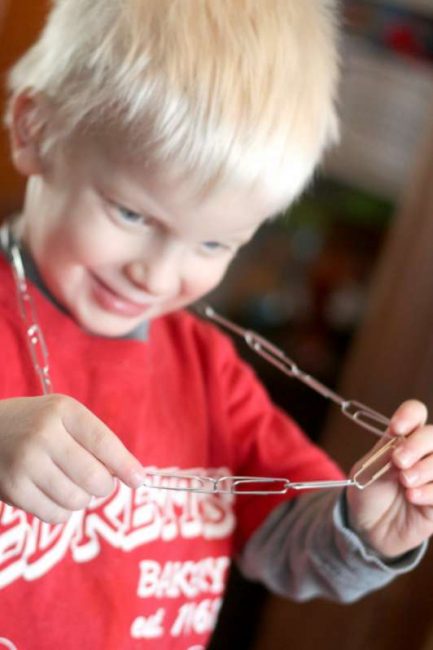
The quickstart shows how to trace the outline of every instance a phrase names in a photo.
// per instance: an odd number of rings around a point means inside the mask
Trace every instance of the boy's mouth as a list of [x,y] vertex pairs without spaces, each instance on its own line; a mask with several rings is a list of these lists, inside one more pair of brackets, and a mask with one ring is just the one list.
[[130,300],[120,295],[114,291],[92,273],[91,278],[91,292],[93,297],[100,307],[106,311],[125,317],[136,317],[144,315],[145,311],[150,307],[150,304],[140,304]]

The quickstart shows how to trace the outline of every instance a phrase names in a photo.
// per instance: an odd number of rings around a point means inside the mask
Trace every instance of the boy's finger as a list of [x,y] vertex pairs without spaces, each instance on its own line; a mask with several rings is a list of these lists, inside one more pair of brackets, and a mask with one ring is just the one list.
[[18,494],[14,498],[14,506],[23,509],[27,512],[31,513],[43,521],[48,523],[55,524],[66,522],[72,514],[69,510],[65,509],[57,504],[40,490],[38,486],[28,480],[22,484]]
[[428,412],[426,406],[421,402],[417,400],[409,400],[405,402],[396,410],[391,419],[390,428],[391,433],[398,435],[407,435],[413,432],[417,428],[424,425],[427,420]]
[[406,495],[412,504],[420,506],[430,506],[432,509],[429,513],[424,513],[424,516],[429,515],[431,519],[433,519],[433,484],[425,485],[419,487],[411,488],[406,491]]
[[128,450],[114,433],[98,418],[90,411],[80,403],[74,402],[76,408],[70,409],[63,414],[63,424],[70,435],[94,456],[114,475],[131,487],[137,487],[144,481],[145,475],[142,465]]
[[52,501],[63,509],[71,511],[81,510],[87,507],[91,499],[91,495],[73,482],[55,465],[51,464],[46,471],[45,471],[34,481],[36,486]]
[[430,453],[430,455],[411,466],[407,469],[403,471],[401,475],[403,484],[407,487],[419,487],[426,484],[431,484],[433,481],[433,457]]
[[398,467],[405,469],[411,467],[420,460],[425,457],[431,457],[433,453],[433,426],[427,425],[417,429],[415,432],[399,441],[393,454],[393,458]]
[[85,491],[90,494],[97,497],[105,497],[112,492],[114,485],[112,473],[107,467],[75,439],[70,436],[65,436],[63,440],[63,444],[56,446],[51,455],[54,462],[72,482],[79,486]]

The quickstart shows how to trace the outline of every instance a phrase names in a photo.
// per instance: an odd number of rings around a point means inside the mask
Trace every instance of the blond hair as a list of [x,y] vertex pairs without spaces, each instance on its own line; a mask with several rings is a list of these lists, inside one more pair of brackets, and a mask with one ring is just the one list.
[[334,0],[53,0],[53,7],[40,38],[12,69],[9,79],[12,94],[30,88],[46,96],[55,108],[50,145],[79,131],[120,129],[131,154],[143,156],[152,163],[180,169],[202,187],[212,187],[226,183],[241,183],[259,187],[288,202],[298,194],[311,175],[325,148],[337,138],[335,102],[338,68]]

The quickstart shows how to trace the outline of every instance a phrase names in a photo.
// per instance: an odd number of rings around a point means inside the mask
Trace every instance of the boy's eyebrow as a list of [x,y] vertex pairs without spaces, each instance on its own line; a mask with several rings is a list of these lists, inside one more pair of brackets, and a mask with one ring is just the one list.
[[157,221],[165,222],[164,218],[158,214],[156,214],[152,208],[143,206],[133,205],[130,200],[125,200],[115,192],[111,189],[105,188],[98,185],[96,187],[99,194],[107,201],[113,204],[115,204],[137,213],[137,214],[144,215],[148,217]]

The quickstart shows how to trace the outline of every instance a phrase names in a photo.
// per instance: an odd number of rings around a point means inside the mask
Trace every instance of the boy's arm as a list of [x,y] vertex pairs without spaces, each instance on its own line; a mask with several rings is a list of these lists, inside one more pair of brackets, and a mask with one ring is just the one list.
[[[254,560],[261,569],[261,578],[274,590],[304,599],[317,595],[324,595],[349,601],[385,584],[395,575],[412,568],[424,553],[427,539],[433,534],[433,426],[426,425],[427,411],[422,403],[412,400],[404,403],[397,409],[390,421],[389,433],[395,436],[396,443],[390,457],[391,468],[366,489],[348,488],[336,511],[333,493],[303,496],[295,506],[283,506],[270,516],[265,525],[251,540],[242,559],[243,568],[251,576],[259,570],[254,568]],[[268,557],[279,558],[275,570],[268,561]],[[352,471],[353,475],[359,464]]]
[[238,559],[238,565],[247,578],[263,583],[271,592],[301,601],[317,597],[324,597],[342,602],[352,602],[373,591],[386,585],[395,577],[410,570],[419,563],[425,552],[426,542],[415,550],[391,561],[382,559],[373,549],[367,546],[348,524],[345,493],[330,490],[306,494],[279,506],[262,524],[247,543]]

